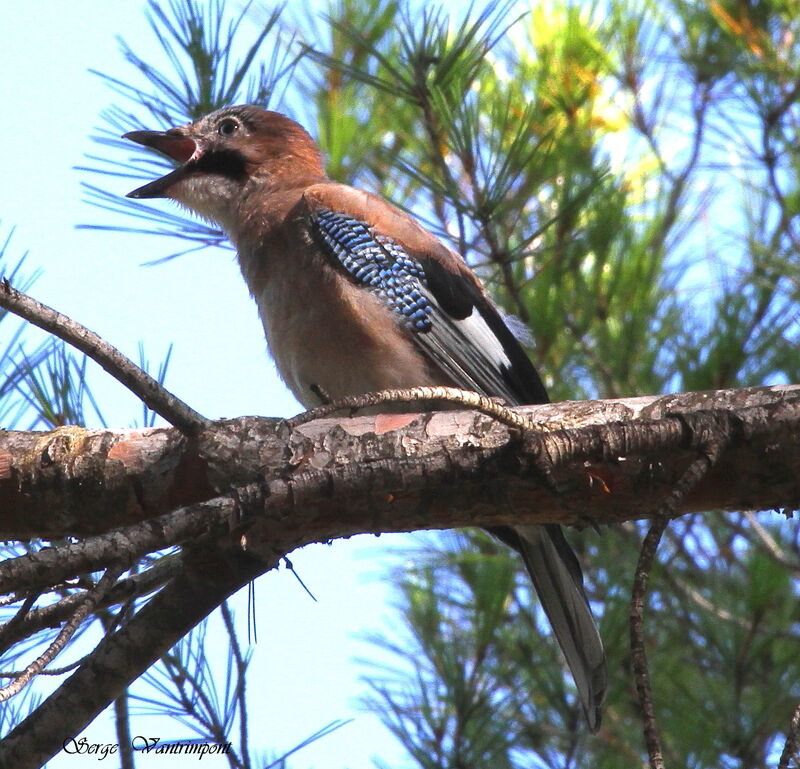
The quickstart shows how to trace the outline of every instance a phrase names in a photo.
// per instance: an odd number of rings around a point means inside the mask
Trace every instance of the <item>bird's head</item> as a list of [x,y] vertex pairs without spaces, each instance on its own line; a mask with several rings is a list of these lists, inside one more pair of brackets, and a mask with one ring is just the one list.
[[214,221],[229,229],[243,196],[254,184],[275,188],[299,186],[325,177],[321,153],[307,132],[297,123],[281,114],[250,105],[243,105],[220,109],[192,123],[164,131],[135,131],[127,133],[123,137],[161,152],[180,164],[169,173],[127,194],[132,198],[171,198],[205,218]]

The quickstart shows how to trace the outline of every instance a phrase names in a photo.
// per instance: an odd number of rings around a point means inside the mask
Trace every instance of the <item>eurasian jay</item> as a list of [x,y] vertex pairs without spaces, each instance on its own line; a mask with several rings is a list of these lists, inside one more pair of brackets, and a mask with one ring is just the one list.
[[[190,124],[165,131],[133,131],[124,137],[163,153],[179,164],[172,172],[127,194],[133,198],[169,198],[222,227],[237,249],[239,264],[262,319],[270,351],[283,379],[304,407],[319,406],[325,396],[331,399],[384,389],[444,385],[461,387],[517,405],[548,402],[547,393],[527,354],[465,260],[393,205],[372,194],[331,181],[325,174],[321,152],[301,125],[278,113],[248,105],[223,108]],[[584,591],[582,570],[559,525],[495,527],[489,531],[521,554],[571,671],[591,730],[597,731],[606,684],[606,665],[603,647]]]

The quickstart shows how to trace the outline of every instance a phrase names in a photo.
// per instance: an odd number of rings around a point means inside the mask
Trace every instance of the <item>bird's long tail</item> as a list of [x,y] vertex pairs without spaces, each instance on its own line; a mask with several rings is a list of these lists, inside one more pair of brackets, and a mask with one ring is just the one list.
[[[594,732],[600,727],[601,708],[607,685],[606,661],[602,641],[593,618],[584,589],[582,571],[575,555],[565,538],[560,526],[549,524],[544,526],[522,526],[493,532],[521,553],[543,608],[549,620],[573,676],[589,727]],[[517,541],[511,541],[515,535]]]

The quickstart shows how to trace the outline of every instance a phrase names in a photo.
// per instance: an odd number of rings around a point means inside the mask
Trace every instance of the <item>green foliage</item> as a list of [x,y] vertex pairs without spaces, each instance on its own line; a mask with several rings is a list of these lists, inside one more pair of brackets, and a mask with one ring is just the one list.
[[86,373],[87,357],[75,355],[63,341],[53,339],[44,358],[38,359],[24,356],[20,366],[21,378],[17,389],[27,407],[27,411],[34,414],[34,425],[47,429],[68,425],[85,425],[91,420],[86,412],[89,406],[94,412],[94,416],[101,426],[106,426],[100,408],[87,384]]
[[[232,16],[216,1],[150,5],[151,24],[165,55],[166,68],[141,60],[133,43],[121,46],[137,80],[108,80],[121,102],[103,116],[105,127],[97,136],[107,155],[91,158],[93,171],[151,179],[165,164],[118,141],[123,130],[184,122],[228,102],[252,101],[286,109],[312,129],[328,156],[331,178],[375,190],[410,211],[473,264],[501,304],[528,324],[535,340],[530,352],[554,398],[627,395],[800,381],[797,320],[800,277],[800,1],[744,3],[737,0],[610,0],[604,3],[476,4],[463,13],[396,0],[337,0],[316,20],[304,5],[265,15],[252,3]],[[611,678],[602,730],[589,738],[562,662],[517,565],[501,546],[479,532],[428,540],[396,578],[402,630],[374,641],[397,658],[397,665],[370,671],[367,706],[380,713],[418,767],[617,767],[642,764],[641,725],[631,686],[627,618],[630,585],[642,531],[628,524],[577,542],[609,655]],[[651,584],[648,641],[657,711],[670,765],[745,769],[773,763],[800,688],[798,576],[800,543],[795,526],[771,517],[708,515],[680,518],[668,532]],[[225,245],[221,232],[88,186],[90,199],[114,213],[134,216],[136,232],[182,237],[187,249]],[[72,404],[74,361],[30,377],[29,393],[52,424]],[[5,353],[0,370],[16,394],[18,364]],[[227,705],[218,720],[230,727]]]
[[[450,22],[434,9],[409,24],[402,7],[394,24],[372,28],[364,6],[338,6],[334,26],[337,44],[312,56],[335,74],[346,114],[363,128],[340,178],[379,190],[412,211],[474,263],[502,303],[529,323],[535,340],[532,354],[555,396],[616,395],[797,381],[797,172],[799,71],[792,62],[798,24],[788,5],[760,8],[751,16],[742,4],[655,3],[644,0],[595,7],[547,3],[519,19],[497,8]],[[526,587],[475,581],[472,550],[430,544],[410,560],[417,565],[396,578],[407,637],[380,642],[406,664],[370,675],[369,708],[378,709],[419,766],[617,766],[641,761],[638,710],[631,697],[627,641],[627,604],[640,530],[631,525],[583,543],[589,591],[601,613],[613,677],[601,735],[588,740],[559,658],[538,636],[543,626]],[[735,518],[698,518],[679,522],[653,579],[650,650],[658,710],[670,761],[681,766],[762,766],[773,756],[799,690],[796,592],[789,575],[798,572],[796,537],[787,526],[767,522],[771,546]],[[479,589],[498,591],[502,617],[487,625]],[[492,549],[482,536],[469,536],[473,548]]]
[[408,620],[408,637],[395,640],[375,638],[376,643],[405,661],[406,667],[379,669],[368,678],[373,691],[368,707],[384,713],[386,723],[404,744],[420,767],[436,767],[448,765],[507,767],[513,745],[503,714],[508,708],[506,694],[497,688],[493,670],[497,662],[498,639],[505,631],[508,598],[515,581],[514,564],[505,556],[479,554],[459,547],[458,539],[453,538],[454,550],[441,550],[435,559],[423,553],[423,563],[412,573],[399,575],[400,609]]

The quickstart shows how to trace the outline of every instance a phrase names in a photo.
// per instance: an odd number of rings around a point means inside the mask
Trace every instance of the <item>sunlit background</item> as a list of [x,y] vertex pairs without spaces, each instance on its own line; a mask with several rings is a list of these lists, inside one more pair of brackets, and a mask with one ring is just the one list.
[[[322,65],[304,101],[296,82],[281,108],[321,132],[333,178],[366,180],[447,236],[462,228],[464,251],[504,305],[527,320],[537,343],[530,352],[554,398],[619,396],[800,381],[799,296],[800,0],[694,2],[645,0],[540,1],[516,5],[490,2],[502,44],[479,49],[480,79],[455,74],[453,90],[429,88],[425,78],[452,75],[447,58],[416,47],[403,63],[415,72],[402,96],[396,70],[383,82],[354,83]],[[347,724],[289,756],[291,769],[416,766],[375,716],[358,709],[368,668],[356,660],[380,653],[357,637],[376,630],[398,631],[417,608],[418,643],[400,643],[390,662],[417,664],[421,674],[400,679],[392,696],[373,709],[398,712],[398,731],[429,766],[478,765],[487,749],[508,766],[619,766],[620,753],[631,767],[644,759],[627,642],[630,583],[645,524],[628,524],[574,538],[609,656],[610,686],[601,734],[591,738],[581,726],[572,688],[552,640],[537,632],[545,623],[515,565],[489,538],[470,533],[473,549],[406,558],[409,537],[356,538],[291,554],[293,566],[317,600],[284,567],[256,581],[254,658],[247,676],[251,749],[267,756],[262,768],[328,725]],[[255,309],[229,249],[200,250],[155,266],[142,266],[186,246],[167,237],[81,228],[76,225],[135,226],[138,221],[90,206],[81,181],[104,186],[114,201],[142,182],[78,170],[81,166],[112,168],[94,156],[125,160],[129,150],[93,143],[104,110],[125,100],[90,69],[127,84],[136,74],[119,50],[120,34],[141,58],[170,70],[146,20],[144,0],[116,3],[31,1],[3,8],[0,59],[4,177],[0,230],[7,266],[28,252],[21,273],[38,276],[29,293],[102,335],[136,361],[141,345],[153,371],[172,349],[166,385],[206,417],[287,416],[301,410],[273,371]],[[654,687],[663,731],[678,765],[735,768],[776,764],[798,690],[798,529],[782,516],[741,514],[681,517],[667,532],[649,588]],[[394,54],[424,26],[418,13],[407,24],[391,2],[339,2],[330,8],[356,10],[358,33],[342,44],[344,58],[365,50],[357,36],[376,21],[367,9],[388,8],[377,33]],[[128,426],[142,421],[141,404],[95,367],[88,378],[102,414],[89,416],[90,425]],[[140,715],[147,705],[133,701],[133,733],[170,739],[193,736],[182,723]],[[447,141],[432,141],[413,94],[419,89],[440,99],[433,121],[447,124]],[[396,611],[384,564],[405,559],[408,606]],[[216,615],[204,651],[223,680],[228,649]],[[308,33],[312,4],[291,3],[282,19],[284,31],[295,23],[324,48],[327,32]],[[111,716],[105,713],[81,735],[90,743],[115,743]],[[242,28],[246,44],[269,14],[254,2]],[[138,755],[137,766],[197,766],[197,760]],[[245,593],[233,600],[240,639],[249,637]],[[464,41],[469,25],[452,22],[436,40]],[[85,767],[91,759],[60,754],[51,767]],[[89,650],[78,640],[55,663],[63,666]],[[0,354],[17,325],[7,317],[0,328]],[[144,677],[132,687],[134,695],[159,699]],[[166,201],[146,201],[144,210],[177,211]],[[205,758],[202,766],[225,767],[225,759]],[[233,0],[225,4],[233,17],[245,6]],[[437,5],[401,2],[434,13]],[[42,335],[24,335],[29,351]]]

